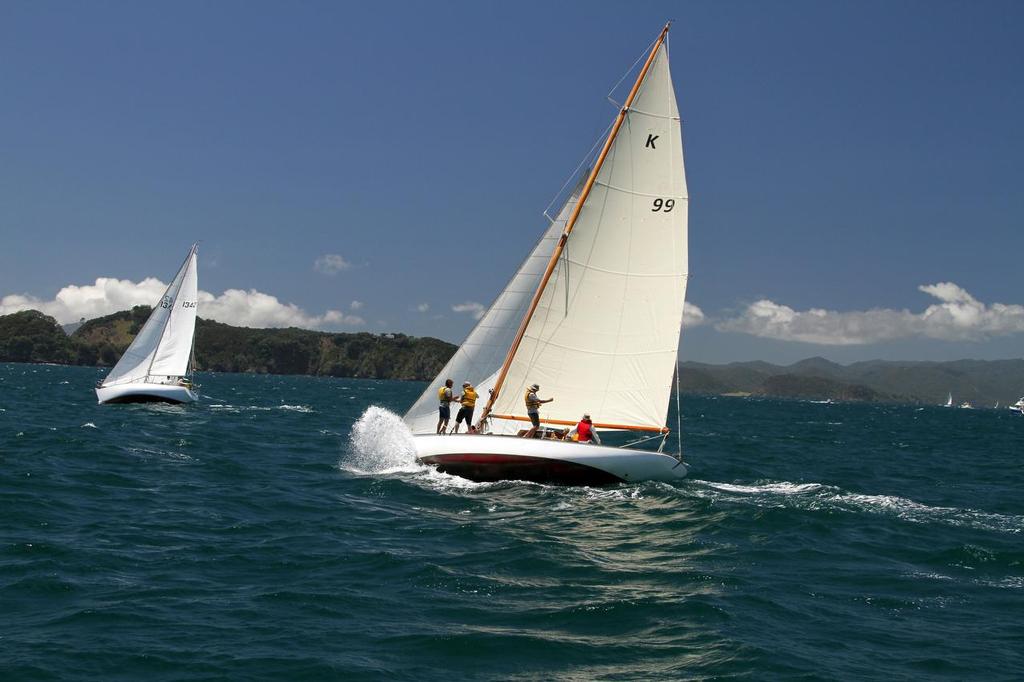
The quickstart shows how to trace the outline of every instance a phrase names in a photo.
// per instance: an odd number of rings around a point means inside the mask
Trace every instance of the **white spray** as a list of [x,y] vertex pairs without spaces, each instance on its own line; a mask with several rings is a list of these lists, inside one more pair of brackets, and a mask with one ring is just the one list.
[[422,467],[416,463],[413,435],[402,419],[397,414],[378,406],[369,406],[351,429],[349,451],[341,463],[342,467],[355,473],[366,474],[382,474],[405,471],[410,472],[421,471]]

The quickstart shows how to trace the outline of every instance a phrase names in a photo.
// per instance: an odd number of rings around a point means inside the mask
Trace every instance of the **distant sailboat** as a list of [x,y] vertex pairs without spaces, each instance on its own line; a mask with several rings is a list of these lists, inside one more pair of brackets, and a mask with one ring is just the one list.
[[199,398],[192,380],[193,366],[194,334],[197,311],[197,244],[193,244],[184,262],[141,329],[113,369],[97,387],[96,392],[99,403],[156,402],[183,403],[194,402]]
[[948,396],[947,400],[944,406],[948,408],[954,407],[953,406],[953,400],[951,392],[948,395]]
[[[645,480],[676,480],[685,477],[688,469],[681,456],[662,453],[669,433],[666,423],[676,367],[688,270],[687,199],[680,121],[669,68],[665,27],[657,38],[592,167],[519,270],[437,378],[404,417],[413,432],[418,461],[448,473],[479,481],[514,480],[583,485]],[[523,403],[536,382],[554,401],[541,410],[542,433],[552,436],[592,412],[594,429],[636,434],[636,440],[627,446],[587,445],[546,438],[515,438],[531,422]],[[470,381],[487,400],[478,424],[479,434],[434,435],[438,414],[438,387],[447,378]],[[661,443],[658,451],[635,449],[631,446],[654,438]]]
[[1017,402],[1012,405],[1008,406],[1008,409],[1020,412],[1020,413],[1024,414],[1024,397],[1021,397]]

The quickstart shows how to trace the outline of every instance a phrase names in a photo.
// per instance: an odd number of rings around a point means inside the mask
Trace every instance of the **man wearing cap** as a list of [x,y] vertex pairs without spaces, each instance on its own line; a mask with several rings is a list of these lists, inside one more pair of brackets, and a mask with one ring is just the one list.
[[592,443],[601,444],[600,439],[593,425],[591,418],[589,414],[584,414],[580,422],[567,434],[566,438],[582,443]]
[[467,432],[472,433],[474,430],[472,423],[473,414],[478,396],[475,390],[469,382],[465,381],[462,386],[463,394],[458,398],[462,406],[456,417],[456,422],[452,433],[458,433],[461,422],[465,419],[467,427]]
[[524,399],[526,404],[527,412],[533,426],[523,436],[529,438],[534,437],[540,426],[539,407],[542,404],[551,402],[554,398],[546,399],[541,399],[537,396],[537,392],[541,387],[537,384],[532,384],[526,391]]

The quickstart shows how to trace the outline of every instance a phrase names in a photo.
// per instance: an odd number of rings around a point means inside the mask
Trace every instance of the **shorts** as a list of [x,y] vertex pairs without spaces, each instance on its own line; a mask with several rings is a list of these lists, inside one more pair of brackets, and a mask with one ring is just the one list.
[[529,417],[534,428],[540,428],[540,421],[538,412],[528,412]]
[[459,411],[456,417],[456,422],[457,424],[461,423],[465,418],[467,425],[472,424],[472,420],[475,407],[467,407],[463,406]]
[[450,406],[446,404],[439,406],[439,419],[446,420],[450,419]]

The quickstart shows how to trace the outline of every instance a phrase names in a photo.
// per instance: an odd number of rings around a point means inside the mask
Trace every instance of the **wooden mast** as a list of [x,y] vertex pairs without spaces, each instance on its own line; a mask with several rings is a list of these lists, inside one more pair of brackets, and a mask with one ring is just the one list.
[[493,405],[499,394],[509,369],[543,293],[563,251],[569,235],[573,229],[583,206],[592,188],[629,109],[649,69],[669,30],[671,22],[667,22],[652,47],[651,51],[640,72],[613,125],[600,154],[591,171],[578,200],[562,234],[553,251],[546,269],[507,354],[490,395],[477,424],[478,429],[491,413]]

